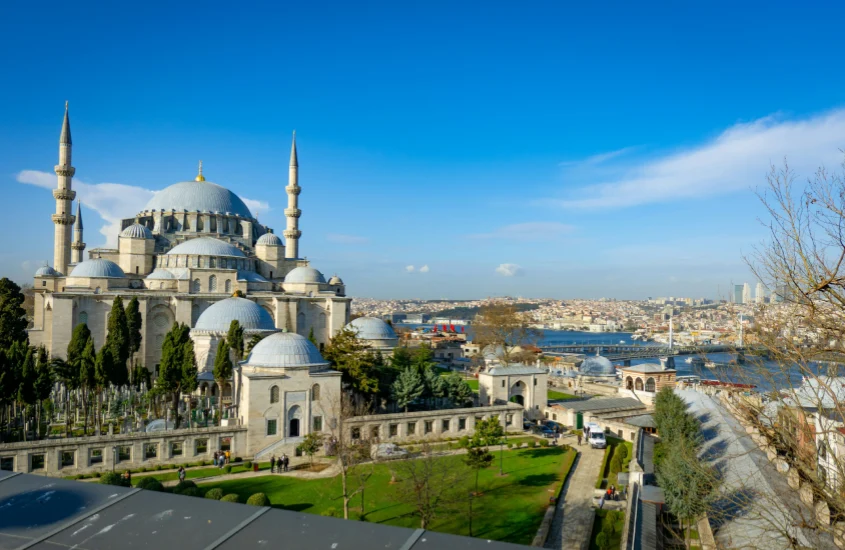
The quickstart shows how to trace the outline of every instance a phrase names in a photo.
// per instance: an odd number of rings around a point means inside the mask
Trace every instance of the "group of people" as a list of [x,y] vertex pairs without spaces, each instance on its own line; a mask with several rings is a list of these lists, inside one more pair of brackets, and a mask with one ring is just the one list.
[[225,465],[229,464],[230,460],[230,451],[216,451],[213,456],[214,466],[222,469]]
[[287,472],[289,468],[289,457],[285,454],[277,459],[274,454],[271,458],[270,464],[271,468],[271,473],[276,473],[277,468],[279,473],[283,472]]
[[614,500],[614,501],[618,500],[618,494],[615,485],[611,485],[606,491],[605,498],[606,496],[606,500]]

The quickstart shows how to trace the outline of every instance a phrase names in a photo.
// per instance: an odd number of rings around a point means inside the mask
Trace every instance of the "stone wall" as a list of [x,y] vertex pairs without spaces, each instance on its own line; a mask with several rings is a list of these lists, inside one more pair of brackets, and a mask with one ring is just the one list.
[[213,427],[211,428],[185,429],[160,432],[98,436],[13,443],[0,445],[0,467],[5,470],[53,476],[65,476],[117,469],[135,469],[143,466],[152,467],[161,464],[179,464],[211,459],[214,452],[221,449],[228,438],[232,456],[242,455],[246,444],[246,427]]

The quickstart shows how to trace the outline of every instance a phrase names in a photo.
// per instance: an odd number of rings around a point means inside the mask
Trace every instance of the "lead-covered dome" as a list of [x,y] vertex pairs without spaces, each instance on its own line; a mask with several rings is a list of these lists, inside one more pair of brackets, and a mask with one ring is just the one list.
[[600,356],[588,356],[583,362],[579,368],[579,375],[597,377],[602,376],[616,376],[616,369],[608,358]]
[[232,297],[216,302],[205,310],[199,317],[193,329],[200,330],[227,332],[232,320],[237,320],[242,328],[246,331],[272,331],[276,329],[273,319],[267,311],[251,300],[238,297]]
[[256,242],[257,245],[265,245],[280,246],[283,244],[281,239],[278,235],[271,233],[265,233],[258,238]]
[[397,336],[392,327],[387,323],[381,319],[370,317],[359,317],[347,324],[346,327],[356,333],[358,338],[362,340],[396,340]]
[[177,183],[157,192],[147,204],[144,210],[166,210],[212,212],[229,213],[252,219],[252,214],[245,204],[236,194],[221,186],[207,181],[187,181]]
[[328,365],[316,347],[306,338],[297,333],[274,333],[257,343],[246,360],[246,365],[250,366],[280,368],[291,367],[311,367]]
[[121,268],[115,263],[106,259],[91,259],[80,263],[76,265],[70,274],[70,277],[107,278],[124,278],[125,274]]
[[209,237],[199,237],[187,241],[176,246],[166,253],[169,255],[187,255],[216,256],[247,257],[240,249],[235,246],[217,239]]
[[35,272],[35,277],[54,277],[61,276],[61,274],[49,265],[44,265]]
[[298,267],[289,272],[284,278],[284,283],[324,283],[326,282],[323,274],[313,267],[308,267],[304,266],[302,267]]
[[133,238],[146,239],[153,239],[154,237],[152,232],[148,228],[143,225],[139,224],[134,224],[125,228],[120,234],[121,237]]

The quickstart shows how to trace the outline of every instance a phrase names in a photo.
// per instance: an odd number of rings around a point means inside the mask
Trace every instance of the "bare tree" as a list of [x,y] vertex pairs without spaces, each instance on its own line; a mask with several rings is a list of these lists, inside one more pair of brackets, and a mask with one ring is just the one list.
[[514,352],[516,347],[536,343],[542,336],[538,330],[529,327],[526,315],[518,310],[516,306],[511,304],[496,304],[482,308],[476,317],[473,326],[476,342],[482,346],[482,354],[485,347],[489,347],[501,362],[505,364],[512,362]]
[[415,513],[420,519],[420,528],[427,529],[436,517],[449,510],[460,501],[468,489],[463,481],[466,477],[466,469],[461,467],[460,461],[451,460],[452,457],[439,457],[434,455],[429,445],[424,444],[419,458],[405,459],[394,466],[398,479],[395,492],[396,499],[413,507]]

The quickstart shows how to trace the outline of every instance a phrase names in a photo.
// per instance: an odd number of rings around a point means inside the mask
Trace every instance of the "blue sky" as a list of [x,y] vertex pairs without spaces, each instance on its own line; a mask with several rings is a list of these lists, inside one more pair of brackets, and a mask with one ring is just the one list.
[[251,200],[262,222],[282,231],[290,132],[297,129],[300,162],[302,253],[327,274],[341,274],[354,296],[409,298],[471,298],[498,295],[637,298],[666,295],[727,296],[729,282],[750,279],[741,257],[766,235],[756,219],[763,214],[752,189],[764,184],[769,165],[786,158],[805,177],[822,164],[835,169],[845,146],[845,81],[841,66],[843,5],[831,2],[808,8],[785,2],[713,2],[706,4],[604,2],[593,7],[557,2],[349,2],[244,4],[220,3],[11,3],[0,12],[0,182],[7,201],[0,223],[5,238],[0,248],[1,273],[23,282],[52,252],[51,187],[64,100],[70,100],[77,188],[84,203],[88,248],[104,244],[116,220],[139,211],[152,192],[194,176],[198,159],[204,160],[206,177]]

